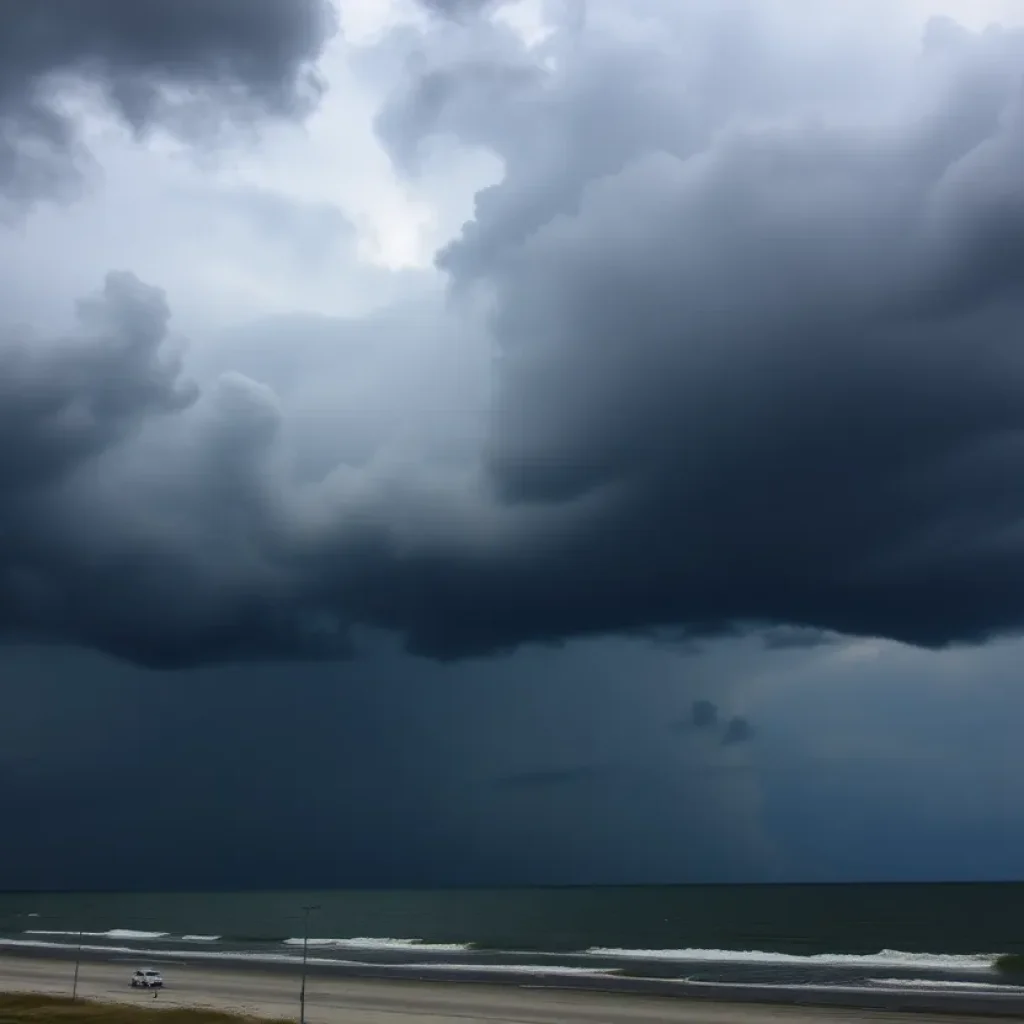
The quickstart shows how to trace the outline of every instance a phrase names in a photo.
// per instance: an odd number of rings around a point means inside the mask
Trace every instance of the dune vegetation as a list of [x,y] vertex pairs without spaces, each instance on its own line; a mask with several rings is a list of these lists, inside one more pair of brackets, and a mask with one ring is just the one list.
[[[0,1024],[249,1024],[256,1024],[256,1018],[197,1008],[142,1006],[135,1004],[112,1004],[28,994],[0,994]],[[267,1021],[259,1019],[259,1024],[272,1024]]]

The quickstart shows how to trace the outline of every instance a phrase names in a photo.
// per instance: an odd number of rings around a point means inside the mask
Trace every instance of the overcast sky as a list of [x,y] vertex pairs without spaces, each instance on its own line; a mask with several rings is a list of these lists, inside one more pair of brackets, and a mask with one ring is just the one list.
[[1024,847],[1024,693],[1016,677],[1024,646],[1024,216],[1024,9],[1008,0],[208,0],[10,0],[0,6],[0,814],[0,887],[200,886],[1016,878]]

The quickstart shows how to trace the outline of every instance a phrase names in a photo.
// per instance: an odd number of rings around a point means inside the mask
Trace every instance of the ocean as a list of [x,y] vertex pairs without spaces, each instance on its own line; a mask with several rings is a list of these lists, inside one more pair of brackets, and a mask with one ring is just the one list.
[[849,990],[906,990],[1024,994],[992,967],[996,955],[1024,951],[1024,883],[997,884],[600,887],[508,889],[166,893],[0,893],[0,946],[15,952],[71,952],[80,942],[86,954],[130,961],[295,964],[302,957],[305,906],[310,906],[308,956],[314,968],[381,974],[568,977],[674,979],[691,984]]

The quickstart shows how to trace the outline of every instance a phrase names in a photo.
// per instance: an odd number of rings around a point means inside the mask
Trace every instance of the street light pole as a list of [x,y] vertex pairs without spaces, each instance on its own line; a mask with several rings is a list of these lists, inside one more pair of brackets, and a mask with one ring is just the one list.
[[78,932],[77,943],[75,967],[74,971],[73,984],[72,1001],[76,1001],[82,948],[83,936],[83,931],[81,927]]
[[299,1024],[306,1024],[305,1015],[307,959],[309,931],[309,916],[311,912],[320,909],[318,905],[307,905],[302,908],[304,916],[302,971],[300,994],[300,1011]]

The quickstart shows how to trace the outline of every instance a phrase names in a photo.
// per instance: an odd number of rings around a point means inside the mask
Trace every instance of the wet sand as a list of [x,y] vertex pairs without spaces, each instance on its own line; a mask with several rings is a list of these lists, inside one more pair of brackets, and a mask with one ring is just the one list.
[[[851,1007],[814,1007],[754,1002],[572,990],[553,987],[550,982],[536,987],[531,979],[503,985],[344,978],[317,971],[308,977],[306,1018],[309,1024],[477,1024],[490,1021],[511,1024],[642,1024],[673,1022],[680,1024],[748,1024],[873,1021],[907,1021],[907,1011],[922,1009],[898,999],[865,1010]],[[161,1006],[189,1006],[234,1011],[272,1019],[298,1018],[299,978],[295,972],[223,969],[173,963],[149,964],[163,971],[167,986],[155,1000],[151,992],[131,990],[128,983],[136,961],[108,962],[91,959],[81,962],[78,992],[83,998]],[[70,960],[0,954],[0,991],[70,995],[74,964]],[[950,1005],[945,1013],[914,1013],[915,1024],[934,1021],[950,1022],[949,1012],[964,1022],[985,1020],[992,1011],[1011,1016],[1010,1006],[981,1006],[984,1015],[970,1016]]]

